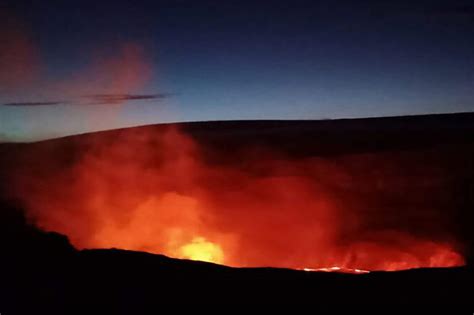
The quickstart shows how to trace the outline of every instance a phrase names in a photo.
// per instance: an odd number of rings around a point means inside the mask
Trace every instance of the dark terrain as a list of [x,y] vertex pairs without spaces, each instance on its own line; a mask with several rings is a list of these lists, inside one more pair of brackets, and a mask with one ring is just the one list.
[[[125,129],[70,137],[28,144],[0,144],[0,265],[0,313],[5,314],[30,310],[36,313],[59,311],[73,307],[106,304],[114,310],[133,312],[151,306],[158,308],[160,304],[172,303],[177,304],[205,303],[209,304],[258,302],[263,303],[309,303],[320,306],[328,304],[421,304],[430,306],[441,304],[472,307],[472,297],[469,289],[472,285],[472,240],[474,169],[474,114],[439,115],[350,120],[306,121],[260,121],[183,123],[180,127],[200,143],[205,143],[209,148],[206,158],[213,163],[234,163],[233,155],[238,156],[241,147],[276,147],[294,156],[324,156],[329,157],[360,153],[417,151],[430,156],[435,155],[450,165],[452,174],[452,215],[456,224],[456,236],[463,240],[463,253],[467,263],[466,267],[422,269],[393,272],[376,272],[360,275],[314,272],[267,268],[233,268],[206,263],[172,259],[164,256],[138,252],[111,249],[78,251],[72,247],[65,236],[41,231],[27,223],[20,204],[7,193],[10,173],[25,163],[33,161],[35,154],[41,155],[61,148],[62,156],[53,155],[59,165],[74,159],[76,152],[85,149],[77,140],[92,137],[112,138],[129,130]],[[164,125],[137,127],[159,132]],[[224,154],[232,148],[232,154]]]

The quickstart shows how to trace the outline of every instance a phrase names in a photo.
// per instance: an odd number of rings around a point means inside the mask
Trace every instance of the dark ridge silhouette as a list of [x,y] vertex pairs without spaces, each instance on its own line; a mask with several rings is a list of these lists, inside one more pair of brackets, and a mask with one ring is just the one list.
[[[75,143],[79,138],[81,142],[94,139],[110,139],[134,131],[161,132],[170,127],[176,127],[190,135],[201,143],[218,148],[222,147],[250,145],[263,145],[274,146],[297,154],[325,156],[394,150],[413,149],[474,141],[474,113],[456,113],[454,114],[441,114],[371,118],[320,120],[255,120],[233,121],[208,121],[177,123],[169,123],[111,130],[64,137],[36,142],[40,143],[47,142],[49,146],[59,145],[63,142]],[[310,147],[301,146],[310,143]]]

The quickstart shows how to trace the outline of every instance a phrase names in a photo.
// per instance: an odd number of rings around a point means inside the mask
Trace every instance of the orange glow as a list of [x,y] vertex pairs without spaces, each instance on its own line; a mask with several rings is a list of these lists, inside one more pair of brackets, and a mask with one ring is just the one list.
[[15,170],[11,185],[17,198],[22,200],[30,219],[41,228],[66,234],[76,248],[119,248],[163,254],[174,257],[207,261],[241,267],[267,266],[322,271],[364,273],[370,270],[396,270],[423,267],[444,267],[463,265],[465,260],[457,249],[458,242],[443,230],[442,213],[435,204],[427,206],[417,202],[417,208],[406,208],[408,204],[391,208],[393,202],[401,203],[415,188],[421,196],[435,196],[445,188],[432,185],[443,179],[425,164],[411,166],[431,181],[416,183],[399,175],[399,170],[409,168],[407,155],[384,154],[347,156],[329,159],[310,157],[293,157],[265,148],[228,149],[226,158],[178,130],[171,128],[164,132],[151,132],[143,129],[129,130],[113,137],[102,134],[69,140],[77,149],[73,158],[64,155],[59,141],[34,152],[26,152],[22,166]]
[[195,237],[191,243],[185,245],[180,248],[177,257],[182,258],[200,261],[210,262],[220,264],[224,264],[224,254],[220,246],[210,242],[205,239],[201,237]]
[[368,273],[371,271],[358,269],[357,268],[353,269],[349,268],[343,268],[335,266],[334,267],[318,268],[312,269],[314,268],[303,268],[302,270],[309,272],[331,272],[348,273],[361,274]]

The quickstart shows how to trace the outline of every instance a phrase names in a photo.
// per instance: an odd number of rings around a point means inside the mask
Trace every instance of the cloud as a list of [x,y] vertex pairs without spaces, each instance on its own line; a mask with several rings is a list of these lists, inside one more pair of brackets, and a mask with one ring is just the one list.
[[129,101],[152,100],[160,100],[171,97],[173,95],[170,93],[158,93],[154,94],[100,94],[86,95],[81,98],[86,99],[90,102],[85,102],[81,100],[75,99],[77,100],[61,101],[38,101],[16,102],[11,102],[0,104],[6,106],[18,107],[27,106],[43,106],[66,105],[74,105],[78,106],[85,105],[96,105],[119,104]]
[[4,106],[19,106],[17,107],[26,106],[39,106],[58,105],[62,105],[66,104],[65,102],[53,101],[41,101],[37,102],[13,102],[1,104]]
[[169,97],[173,94],[167,93],[158,93],[156,94],[101,94],[87,95],[83,97],[90,99],[94,104],[115,104],[127,101],[144,100],[161,100]]

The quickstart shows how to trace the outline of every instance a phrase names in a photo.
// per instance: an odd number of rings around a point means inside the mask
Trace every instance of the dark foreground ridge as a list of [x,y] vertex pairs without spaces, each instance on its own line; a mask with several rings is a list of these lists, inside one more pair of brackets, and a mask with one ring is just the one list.
[[17,312],[22,310],[54,312],[63,308],[103,304],[121,311],[135,311],[151,306],[166,303],[199,303],[216,304],[224,302],[235,303],[257,302],[264,303],[310,303],[316,305],[324,305],[329,303],[366,304],[375,305],[383,303],[394,304],[451,304],[459,306],[472,304],[471,295],[467,289],[472,283],[472,270],[468,267],[412,270],[395,272],[375,272],[360,275],[302,271],[270,268],[233,268],[207,263],[173,259],[160,255],[113,249],[76,251],[64,236],[54,233],[45,233],[25,224],[21,214],[13,209],[7,209],[4,202],[2,211],[1,250],[2,261],[0,275],[2,279],[0,301],[2,313],[8,314],[10,309]]

